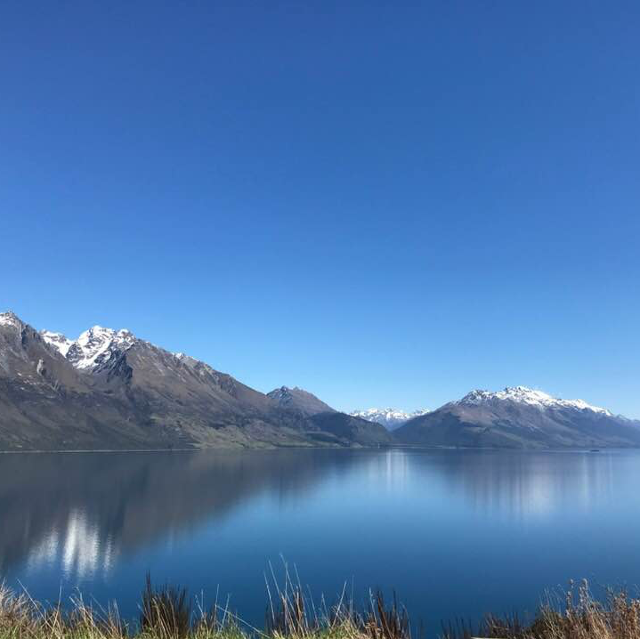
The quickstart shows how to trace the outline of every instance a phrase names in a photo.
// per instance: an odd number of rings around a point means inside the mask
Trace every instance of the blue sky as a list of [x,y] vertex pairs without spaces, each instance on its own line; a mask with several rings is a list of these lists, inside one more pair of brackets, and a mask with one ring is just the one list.
[[640,5],[635,2],[505,2],[323,3],[114,2],[4,3],[0,9],[0,201],[2,244],[0,307],[12,309],[29,323],[74,335],[94,324],[126,328],[169,349],[187,352],[265,392],[281,384],[304,386],[341,410],[387,404],[408,409],[437,406],[476,387],[494,389],[523,383],[568,398],[577,397],[640,418]]

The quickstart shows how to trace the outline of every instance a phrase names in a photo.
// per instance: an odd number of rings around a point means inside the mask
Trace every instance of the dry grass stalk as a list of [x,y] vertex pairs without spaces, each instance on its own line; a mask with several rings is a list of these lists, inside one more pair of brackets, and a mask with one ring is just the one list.
[[[261,631],[244,624],[225,607],[216,604],[206,613],[202,603],[194,615],[191,600],[183,588],[154,588],[148,577],[142,599],[140,624],[130,628],[121,621],[115,607],[103,612],[85,604],[81,597],[73,598],[67,610],[60,604],[45,606],[34,601],[25,593],[17,594],[0,583],[0,639],[203,639],[411,639],[411,628],[407,611],[394,600],[391,606],[386,606],[381,592],[372,596],[370,610],[362,615],[355,613],[352,604],[345,602],[344,592],[335,606],[328,608],[323,601],[319,611],[298,585],[287,578],[284,588],[277,588],[271,602],[266,631]],[[640,639],[640,599],[629,598],[625,592],[610,592],[603,603],[592,597],[587,583],[583,582],[579,588],[569,587],[562,608],[549,604],[543,605],[531,622],[525,623],[516,616],[487,616],[476,633],[463,624],[448,627],[442,634],[447,639],[468,639],[473,636],[500,639]]]

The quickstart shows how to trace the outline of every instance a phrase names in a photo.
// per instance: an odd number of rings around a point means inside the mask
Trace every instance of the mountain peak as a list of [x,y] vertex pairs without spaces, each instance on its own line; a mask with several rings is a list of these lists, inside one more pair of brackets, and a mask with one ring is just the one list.
[[279,404],[282,408],[291,408],[296,409],[308,415],[311,415],[326,412],[334,412],[336,411],[311,393],[297,386],[292,388],[284,385],[268,393],[267,396]]
[[126,329],[116,330],[95,325],[81,334],[76,341],[69,346],[66,356],[77,369],[94,369],[110,359],[113,353],[117,351],[127,351],[136,341],[135,336]]
[[430,412],[428,409],[421,409],[411,412],[407,412],[402,410],[391,408],[371,408],[364,410],[357,410],[350,413],[350,416],[359,417],[368,421],[376,422],[381,424],[390,430],[394,430],[413,418],[424,415]]
[[58,351],[62,356],[66,358],[68,351],[74,342],[70,340],[63,334],[46,330],[41,330],[40,334],[43,340]]
[[11,326],[15,328],[21,328],[24,326],[24,322],[14,313],[11,311],[7,311],[0,314],[0,326]]
[[84,332],[78,338],[77,342],[84,343],[93,339],[112,339],[134,337],[132,333],[127,329],[121,329],[117,330],[110,328],[103,327],[99,325],[95,325]]
[[109,359],[114,352],[128,350],[138,339],[127,329],[116,330],[95,325],[85,331],[75,340],[71,340],[61,333],[47,330],[40,331],[41,338],[51,347],[57,350],[60,354],[71,362],[76,369],[87,370],[94,370]]
[[311,397],[315,397],[313,394],[297,386],[291,387],[284,385],[271,391],[266,394],[274,399],[277,399],[281,401],[298,396],[306,395]]
[[601,407],[593,406],[582,400],[565,400],[554,397],[542,391],[520,385],[512,387],[507,387],[501,391],[495,392],[477,389],[472,391],[453,404],[468,406],[490,405],[506,401],[527,405],[541,409],[568,408],[579,410],[585,410],[608,415],[612,415],[609,411]]

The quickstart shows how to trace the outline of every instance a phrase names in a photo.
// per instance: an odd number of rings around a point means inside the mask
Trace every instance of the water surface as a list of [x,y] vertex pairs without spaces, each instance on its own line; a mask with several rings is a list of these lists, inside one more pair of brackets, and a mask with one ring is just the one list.
[[156,580],[185,585],[208,601],[230,597],[231,606],[253,625],[263,626],[266,603],[265,575],[271,563],[280,576],[283,556],[316,597],[323,593],[332,599],[346,583],[357,601],[365,600],[368,587],[395,588],[414,618],[422,618],[433,633],[442,620],[454,617],[477,618],[483,613],[534,610],[543,591],[586,576],[596,584],[640,584],[640,451],[560,452],[278,450],[247,452],[36,454],[0,455],[0,572],[12,586],[24,586],[36,599],[55,600],[77,589],[103,603],[117,598],[123,614],[133,617],[146,571]]

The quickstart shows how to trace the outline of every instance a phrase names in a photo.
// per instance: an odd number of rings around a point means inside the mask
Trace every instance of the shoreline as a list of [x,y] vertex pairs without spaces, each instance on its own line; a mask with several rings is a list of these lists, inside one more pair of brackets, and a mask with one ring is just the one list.
[[[26,590],[17,593],[0,581],[0,638],[63,639],[406,639],[412,639],[412,628],[423,628],[421,620],[416,624],[394,594],[391,600],[386,600],[382,592],[370,590],[369,602],[358,608],[343,590],[335,605],[327,605],[323,596],[317,607],[299,583],[292,582],[288,574],[282,588],[275,581],[273,592],[268,585],[264,628],[260,629],[244,621],[228,604],[218,605],[217,596],[210,608],[206,608],[202,596],[191,596],[185,588],[167,585],[155,588],[148,572],[138,605],[138,618],[122,619],[118,611],[118,602],[114,601],[105,608],[95,604],[86,604],[80,591],[68,600],[68,605],[34,601]],[[587,581],[583,580],[577,588],[572,581],[562,598],[554,600],[548,595],[533,613],[519,617],[517,612],[498,615],[487,613],[475,623],[464,616],[464,611],[455,619],[441,622],[441,632],[428,636],[443,639],[472,639],[482,637],[509,639],[640,639],[640,599],[629,597],[626,590],[607,589],[604,601],[593,598]],[[424,631],[420,629],[419,638],[426,639]]]
[[443,452],[493,452],[500,453],[504,452],[515,453],[585,453],[594,454],[618,451],[640,451],[640,446],[588,448],[571,447],[561,448],[508,448],[486,447],[456,447],[405,445],[399,444],[386,446],[292,446],[246,447],[201,447],[185,448],[103,449],[50,449],[14,450],[0,450],[0,455],[25,454],[79,454],[96,453],[100,454],[117,453],[150,453],[215,452],[249,452],[295,450],[356,451],[390,451],[388,450]]

